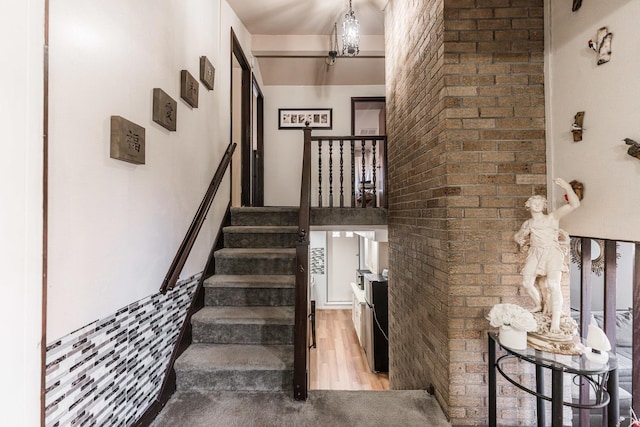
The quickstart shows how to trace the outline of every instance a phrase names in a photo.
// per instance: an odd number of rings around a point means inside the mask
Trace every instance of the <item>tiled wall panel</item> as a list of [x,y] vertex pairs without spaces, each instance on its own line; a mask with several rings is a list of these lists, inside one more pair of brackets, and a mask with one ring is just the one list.
[[49,344],[46,353],[46,426],[129,426],[139,419],[159,393],[165,371],[199,279],[199,275],[185,281],[164,295],[156,294],[121,309],[107,318],[101,319]]

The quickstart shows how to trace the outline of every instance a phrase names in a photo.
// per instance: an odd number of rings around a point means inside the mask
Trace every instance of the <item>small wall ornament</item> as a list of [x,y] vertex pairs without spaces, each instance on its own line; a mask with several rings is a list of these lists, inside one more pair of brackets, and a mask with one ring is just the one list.
[[612,33],[608,31],[607,27],[601,27],[597,32],[594,39],[589,40],[588,46],[597,53],[597,65],[601,65],[610,61],[611,57],[611,47]]
[[572,125],[571,131],[573,135],[574,142],[582,141],[583,124],[585,112],[583,111],[577,113],[574,117],[574,122]]
[[215,78],[215,68],[211,63],[206,56],[200,56],[200,80],[203,84],[208,90],[213,90],[214,86]]
[[170,131],[176,131],[177,121],[177,102],[170,97],[166,92],[159,88],[153,88],[153,111],[152,120]]
[[181,98],[189,105],[194,108],[198,108],[198,102],[199,84],[197,80],[186,70],[181,70]]
[[120,116],[111,116],[110,157],[119,160],[135,164],[145,164],[145,128],[134,123]]
[[[584,185],[583,183],[576,180],[573,180],[569,182],[569,184],[572,188],[580,201],[583,199],[584,189]],[[564,199],[568,202],[568,197],[565,193]]]
[[578,10],[579,10],[582,5],[582,0],[573,0],[572,11],[575,12]]
[[628,154],[633,157],[640,159],[640,144],[634,140],[629,138],[625,138],[624,140],[625,144],[630,146],[627,151],[627,155]]

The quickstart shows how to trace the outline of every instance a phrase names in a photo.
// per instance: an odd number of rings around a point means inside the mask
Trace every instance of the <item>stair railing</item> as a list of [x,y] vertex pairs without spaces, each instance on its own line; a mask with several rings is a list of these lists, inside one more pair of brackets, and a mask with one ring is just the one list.
[[164,294],[168,290],[172,290],[176,283],[204,222],[209,209],[225,174],[230,164],[232,156],[237,144],[235,143],[230,143],[225,152],[212,179],[201,203],[173,260],[160,288],[160,292]]
[[367,208],[387,207],[387,136],[312,136],[312,155],[315,160],[313,175],[315,182],[313,186],[313,193],[314,207]]
[[304,130],[303,157],[299,215],[298,238],[296,245],[296,270],[295,303],[294,350],[294,400],[306,400],[308,392],[308,326],[309,304],[308,294],[309,238],[311,195],[311,128],[305,126]]

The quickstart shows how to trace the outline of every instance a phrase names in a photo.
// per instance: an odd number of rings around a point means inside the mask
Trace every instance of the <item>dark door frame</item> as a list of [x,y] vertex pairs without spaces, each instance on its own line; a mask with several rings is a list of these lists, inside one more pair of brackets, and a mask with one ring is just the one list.
[[[239,144],[241,159],[241,206],[251,206],[251,160],[252,156],[251,137],[251,68],[232,27],[231,32],[231,64],[230,69],[232,85],[233,83],[233,61],[234,57],[238,62],[242,70],[241,85],[241,136]],[[233,115],[233,95],[230,96],[231,115]],[[234,131],[231,127],[230,134]],[[233,123],[233,117],[231,117],[231,123]]]
[[373,96],[369,97],[351,97],[351,135],[355,135],[355,107],[356,103],[361,102],[382,102],[386,104],[386,96]]
[[253,152],[253,167],[252,206],[264,206],[264,97],[261,89],[254,75],[252,76],[252,86],[257,92],[257,96],[255,97],[256,103],[254,107],[257,121],[256,128],[256,148]]
[[42,192],[43,190],[42,220],[42,284],[41,320],[40,375],[40,426],[45,427],[46,391],[46,354],[47,332],[48,276],[48,204],[49,194],[48,190],[49,162],[49,141],[48,137],[49,129],[49,14],[50,6],[49,0],[44,0],[44,41],[43,68],[43,163]]

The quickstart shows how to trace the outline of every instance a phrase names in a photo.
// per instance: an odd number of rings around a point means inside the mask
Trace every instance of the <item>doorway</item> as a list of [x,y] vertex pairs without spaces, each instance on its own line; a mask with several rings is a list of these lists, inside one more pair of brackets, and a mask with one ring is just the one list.
[[351,134],[355,136],[368,135],[386,135],[386,97],[351,97]]
[[252,153],[251,130],[252,125],[251,114],[251,67],[232,28],[231,31],[231,141],[238,144],[231,163],[231,206],[251,206],[251,165]]
[[[371,306],[367,306],[364,288],[359,287],[360,278],[364,286],[364,278],[359,275],[364,264],[370,271],[381,272],[388,267],[388,246],[386,230],[349,231],[343,228],[338,229],[312,230],[310,234],[311,261],[310,265],[311,283],[310,295],[315,307],[315,346],[309,351],[309,389],[314,390],[389,390],[388,369],[368,356],[373,354],[367,337],[374,332]],[[388,330],[386,323],[387,309],[379,305],[381,328]],[[366,321],[371,315],[371,322]],[[383,360],[382,356],[375,360]]]
[[252,165],[251,206],[264,206],[264,123],[263,119],[264,103],[264,98],[262,92],[258,83],[254,76],[252,80],[252,131],[251,136],[252,144]]

